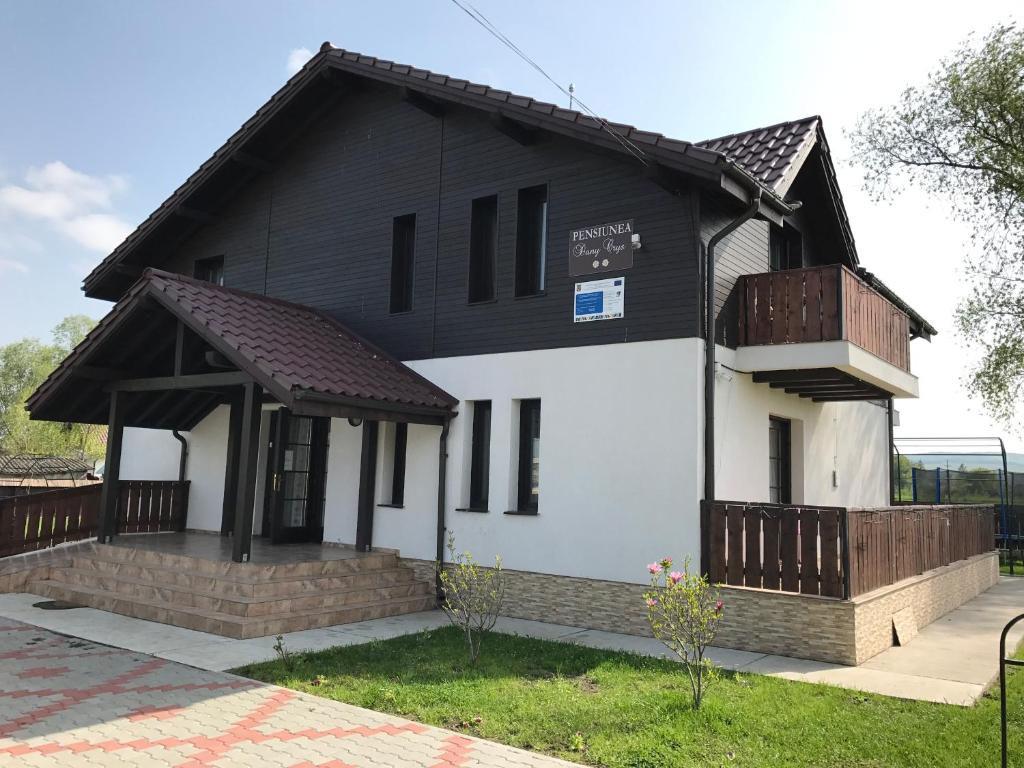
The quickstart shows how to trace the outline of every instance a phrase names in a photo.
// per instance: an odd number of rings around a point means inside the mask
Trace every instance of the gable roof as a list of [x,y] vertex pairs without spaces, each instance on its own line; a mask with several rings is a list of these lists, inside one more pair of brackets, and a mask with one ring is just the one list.
[[[72,387],[79,396],[83,387],[102,390],[103,381],[82,380],[75,372],[92,367],[106,345],[116,345],[122,330],[144,338],[154,325],[133,322],[133,314],[145,303],[155,304],[174,321],[181,321],[231,364],[248,375],[281,402],[302,415],[304,403],[315,402],[440,418],[451,413],[458,400],[323,312],[305,306],[219,286],[151,268],[27,401],[33,418],[86,421],[83,415],[106,422],[103,406],[98,413],[65,414],[60,401]],[[197,399],[195,410],[186,410],[193,424],[221,400],[215,398],[204,410]],[[130,377],[154,376],[153,372],[133,371]]]
[[636,158],[653,170],[663,169],[691,175],[719,187],[746,203],[754,193],[761,192],[761,214],[777,221],[792,211],[781,195],[724,152],[630,126],[592,117],[581,112],[473,82],[337,48],[328,43],[262,107],[85,278],[83,287],[88,296],[115,298],[120,292],[103,283],[142,248],[165,239],[160,231],[176,218],[195,221],[207,217],[204,205],[212,204],[216,192],[237,189],[242,172],[257,173],[269,166],[262,154],[288,136],[294,136],[301,117],[319,114],[334,104],[339,93],[356,80],[369,80],[399,88],[412,101],[428,108],[439,103],[451,103],[484,111],[496,122],[507,121],[527,130],[542,130],[583,141],[601,148]]
[[821,121],[817,115],[702,141],[698,145],[725,154],[754,178],[781,195],[785,194],[815,143]]
[[79,459],[58,456],[39,454],[12,454],[8,455],[0,455],[0,476],[29,477],[79,477],[93,470],[93,464]]

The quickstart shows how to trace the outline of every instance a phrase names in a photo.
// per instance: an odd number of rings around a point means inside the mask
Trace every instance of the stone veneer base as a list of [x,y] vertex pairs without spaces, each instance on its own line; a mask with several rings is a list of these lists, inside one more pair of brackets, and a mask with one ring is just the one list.
[[[715,646],[857,666],[893,645],[892,616],[901,609],[911,608],[919,629],[993,586],[999,579],[997,554],[993,552],[948,565],[850,600],[843,600],[741,587],[720,586],[725,609]],[[510,570],[506,570],[505,600],[502,612],[505,616],[650,637],[642,596],[646,585]],[[422,560],[402,559],[403,563],[415,569],[417,579],[433,579],[434,563]]]

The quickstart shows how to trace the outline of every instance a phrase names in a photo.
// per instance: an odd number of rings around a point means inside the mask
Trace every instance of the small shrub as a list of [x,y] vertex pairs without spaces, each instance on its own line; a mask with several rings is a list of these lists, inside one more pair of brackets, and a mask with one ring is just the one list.
[[653,635],[681,659],[689,675],[694,709],[699,708],[708,688],[717,675],[717,669],[705,655],[715,636],[722,613],[723,605],[717,590],[712,587],[704,576],[691,573],[689,558],[684,563],[682,571],[671,571],[672,559],[667,558],[649,565],[650,589],[643,594]]
[[277,635],[274,642],[273,649],[278,659],[282,664],[286,671],[294,671],[296,664],[296,658],[292,651],[286,647],[284,639],[282,635]]
[[456,553],[454,535],[449,533],[448,546],[450,561],[443,568],[438,564],[444,597],[441,605],[452,624],[464,632],[470,667],[474,666],[479,657],[483,635],[494,627],[503,601],[504,593],[504,577],[501,558],[496,556],[494,568],[485,568],[477,564],[469,552]]

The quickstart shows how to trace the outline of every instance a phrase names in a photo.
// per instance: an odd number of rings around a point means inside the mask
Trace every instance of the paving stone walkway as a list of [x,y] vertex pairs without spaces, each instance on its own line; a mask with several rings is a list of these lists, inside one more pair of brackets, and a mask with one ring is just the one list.
[[557,768],[571,768],[572,764],[379,713],[218,672],[206,671],[171,661],[63,635],[4,618],[0,622],[0,766],[171,766],[194,768],[202,766],[287,766],[291,768]]

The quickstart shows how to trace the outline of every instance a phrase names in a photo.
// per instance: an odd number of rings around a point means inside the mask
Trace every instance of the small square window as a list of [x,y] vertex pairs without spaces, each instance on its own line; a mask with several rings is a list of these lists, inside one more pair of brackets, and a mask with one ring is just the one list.
[[200,280],[220,286],[224,286],[224,258],[222,255],[214,257],[194,260],[193,277]]

